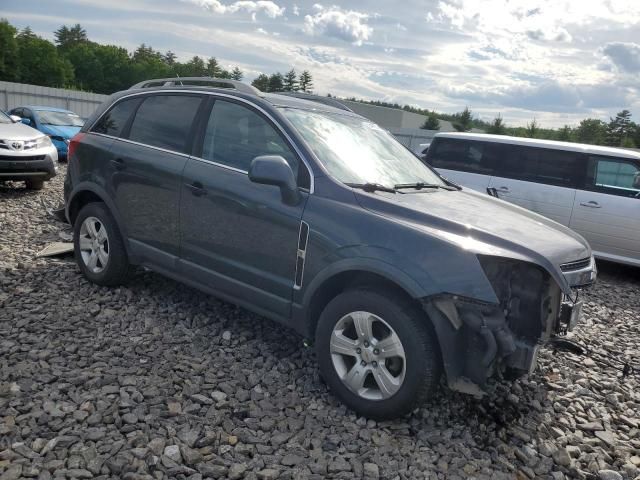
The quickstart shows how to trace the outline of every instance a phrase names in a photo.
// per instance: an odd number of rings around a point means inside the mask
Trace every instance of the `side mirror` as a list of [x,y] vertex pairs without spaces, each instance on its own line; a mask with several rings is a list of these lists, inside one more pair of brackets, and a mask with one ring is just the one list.
[[21,121],[21,117],[20,117],[16,115],[10,115],[10,117],[13,122],[13,123],[17,123]]
[[295,205],[300,201],[300,195],[295,176],[290,166],[283,157],[275,155],[256,156],[252,161],[248,173],[249,179],[253,182],[262,184],[278,186],[281,191],[283,201],[288,204]]
[[26,118],[21,118],[21,122],[26,125],[31,126],[32,123],[30,119]]

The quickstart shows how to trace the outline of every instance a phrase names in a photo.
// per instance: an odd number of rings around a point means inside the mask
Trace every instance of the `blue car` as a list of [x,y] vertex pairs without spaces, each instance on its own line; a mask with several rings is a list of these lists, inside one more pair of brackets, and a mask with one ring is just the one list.
[[13,108],[9,113],[20,117],[23,123],[32,127],[48,135],[58,152],[58,160],[66,160],[67,156],[69,140],[77,133],[84,124],[84,120],[79,116],[73,112],[63,109],[51,107],[37,106],[26,106]]

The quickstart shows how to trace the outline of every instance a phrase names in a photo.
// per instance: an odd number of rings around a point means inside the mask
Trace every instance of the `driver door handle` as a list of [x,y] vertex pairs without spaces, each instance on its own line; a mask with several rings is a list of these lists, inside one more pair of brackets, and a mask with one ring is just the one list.
[[121,158],[118,158],[111,160],[111,163],[114,168],[119,171],[124,170],[126,167],[126,165],[123,159]]
[[598,202],[594,201],[590,201],[588,202],[581,202],[580,205],[585,207],[592,208],[601,208],[601,206]]
[[198,197],[206,195],[207,191],[205,190],[201,182],[195,181],[194,182],[190,184],[186,184],[186,185],[191,191],[194,196]]
[[501,186],[496,188],[499,192],[508,193],[510,192],[510,190],[509,188],[505,186]]

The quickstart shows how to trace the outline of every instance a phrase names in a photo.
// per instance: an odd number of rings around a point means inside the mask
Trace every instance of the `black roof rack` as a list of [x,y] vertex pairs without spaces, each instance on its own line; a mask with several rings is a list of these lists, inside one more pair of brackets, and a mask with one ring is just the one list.
[[354,113],[350,108],[333,97],[326,97],[318,95],[311,94],[303,92],[288,91],[284,92],[273,92],[274,94],[281,95],[289,96],[302,99],[324,104],[341,110],[348,111]]
[[264,96],[261,91],[252,86],[236,80],[216,78],[212,77],[175,77],[171,78],[165,78],[145,80],[134,85],[129,89],[138,89],[156,87],[191,86],[208,86],[218,88],[223,88],[234,89],[240,92],[258,96]]

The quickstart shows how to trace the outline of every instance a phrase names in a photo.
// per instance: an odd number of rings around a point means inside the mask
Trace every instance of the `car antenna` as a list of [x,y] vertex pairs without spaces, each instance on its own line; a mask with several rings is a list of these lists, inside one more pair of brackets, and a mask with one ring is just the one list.
[[179,81],[180,81],[180,85],[183,86],[184,86],[182,80],[181,80],[179,75],[176,71],[176,76]]

